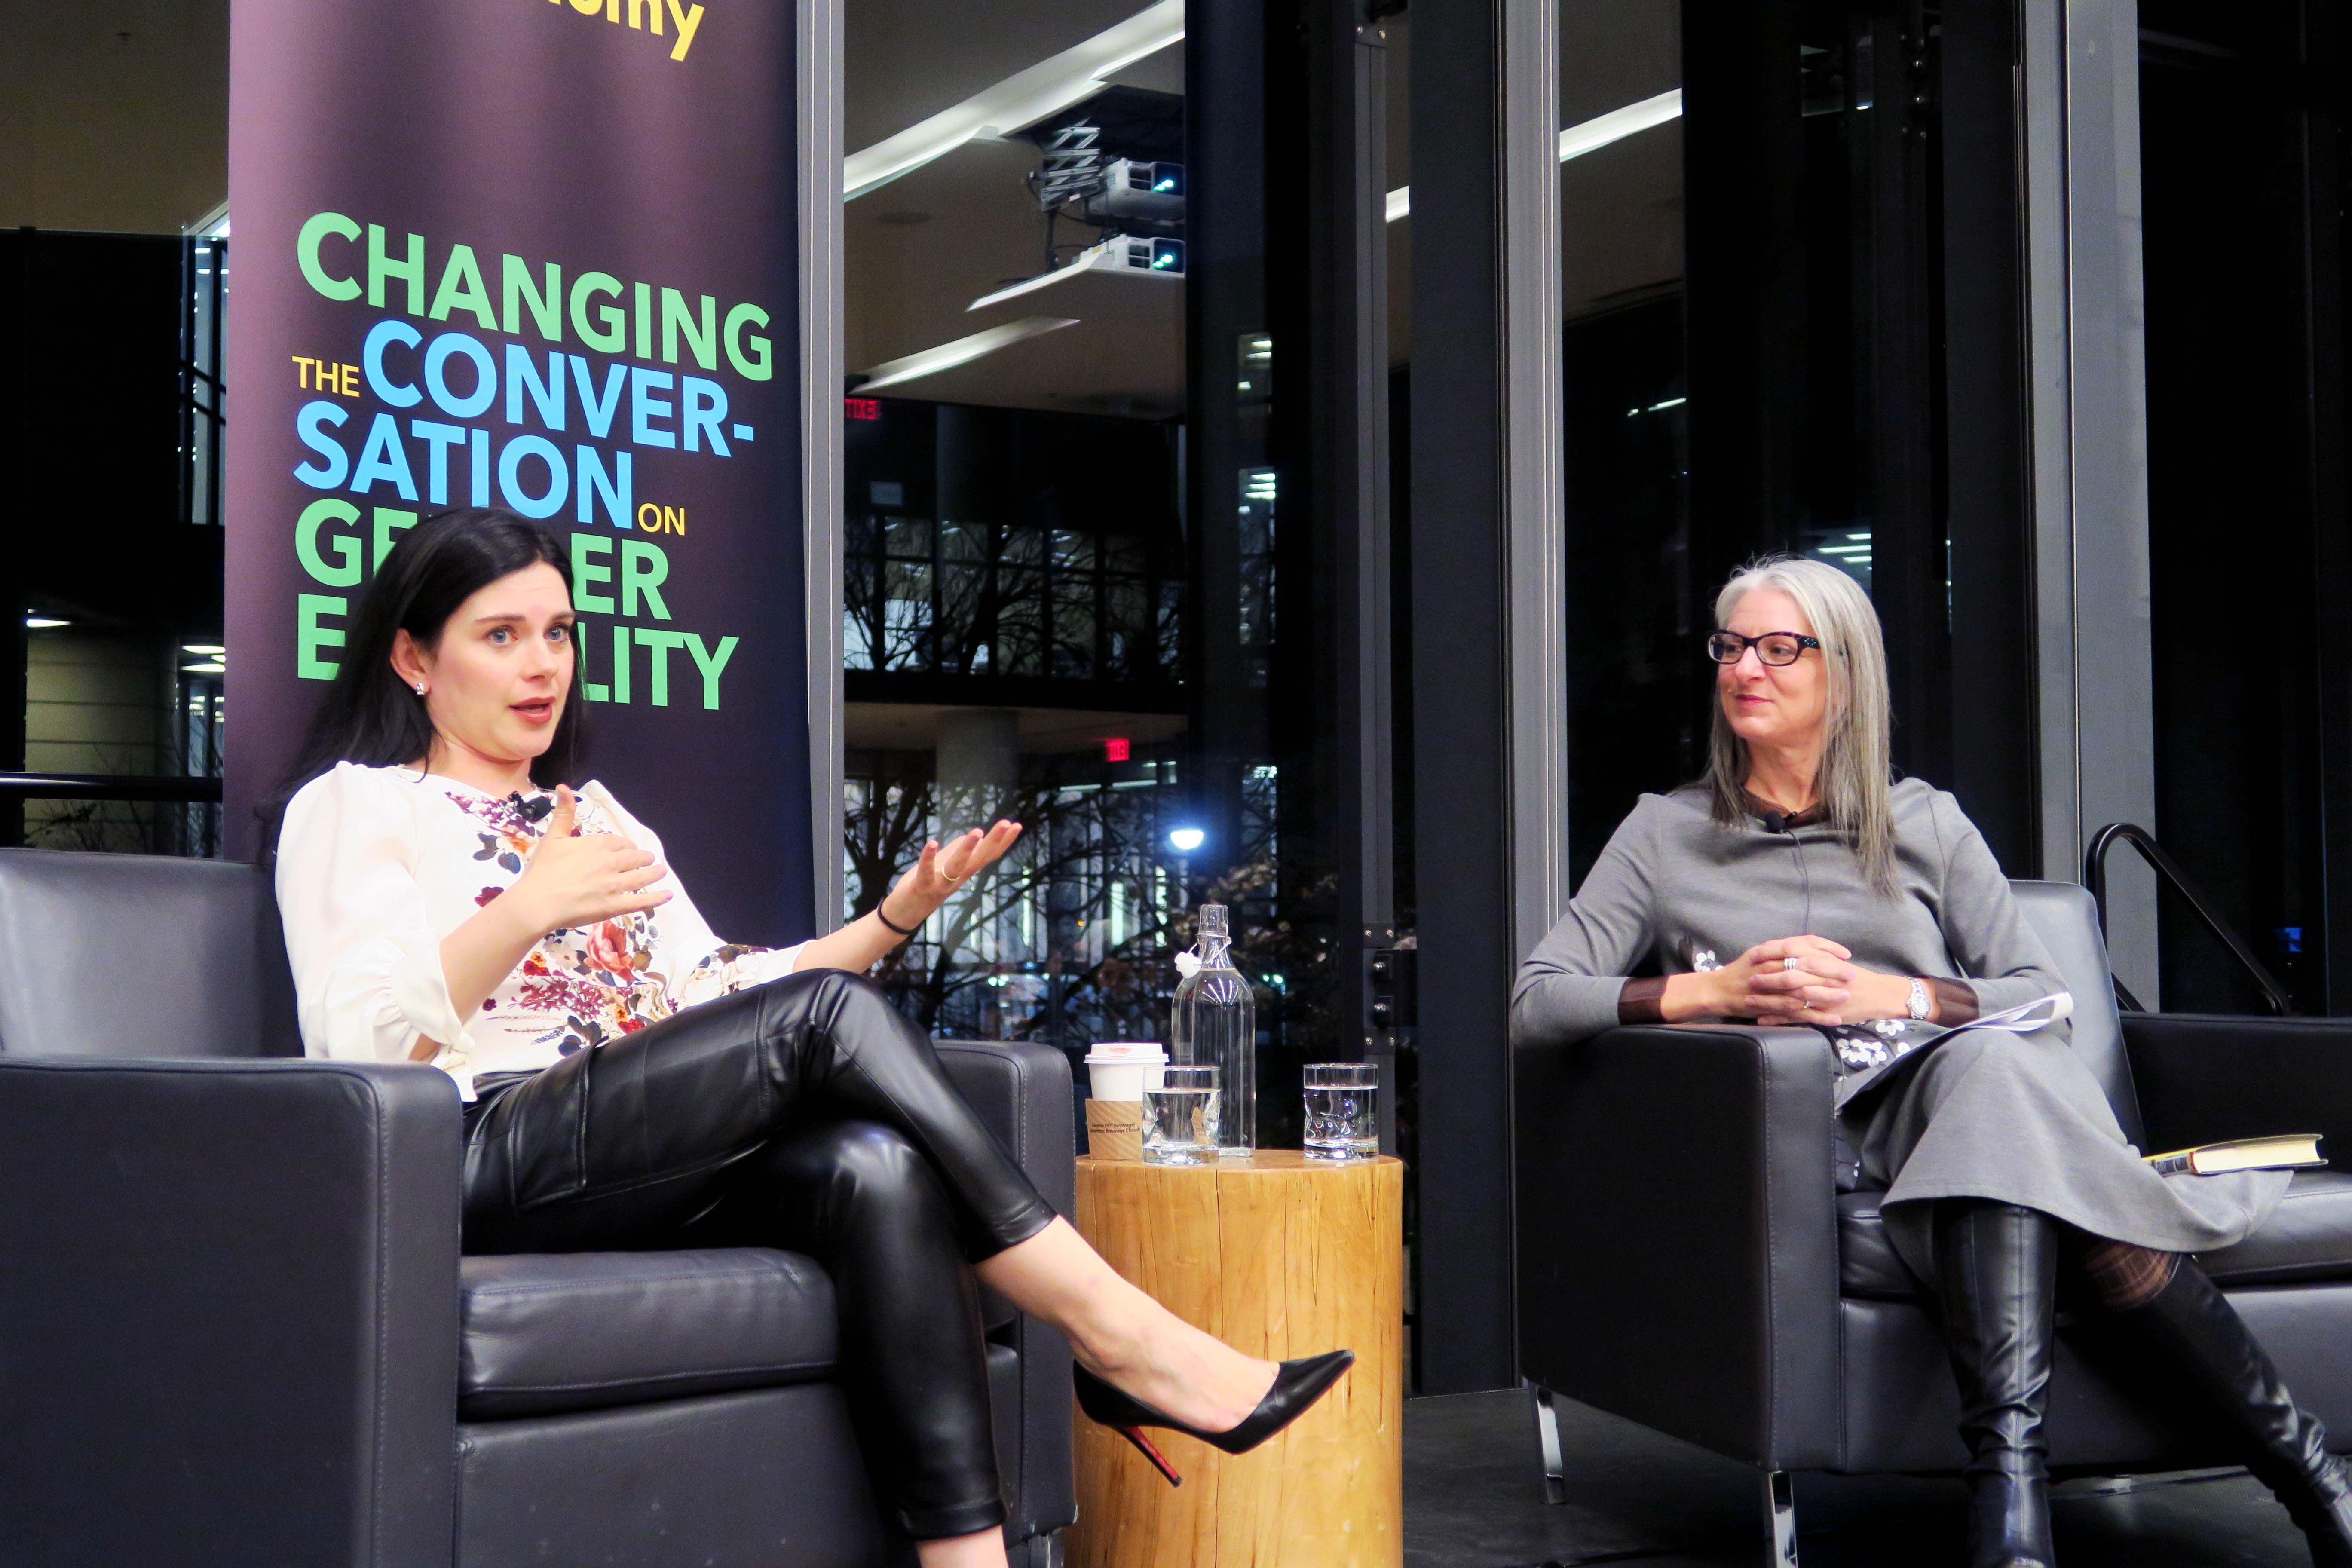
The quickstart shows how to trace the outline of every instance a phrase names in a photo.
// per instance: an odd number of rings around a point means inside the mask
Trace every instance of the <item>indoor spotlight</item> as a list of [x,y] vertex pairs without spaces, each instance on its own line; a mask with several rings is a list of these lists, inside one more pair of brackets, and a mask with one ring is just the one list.
[[1192,826],[1181,826],[1170,831],[1168,840],[1171,847],[1181,854],[1191,854],[1200,849],[1205,841],[1205,833],[1202,829]]

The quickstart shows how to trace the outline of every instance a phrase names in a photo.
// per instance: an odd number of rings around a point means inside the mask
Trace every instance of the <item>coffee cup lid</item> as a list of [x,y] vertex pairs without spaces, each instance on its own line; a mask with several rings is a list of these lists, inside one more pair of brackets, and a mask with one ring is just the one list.
[[1166,1058],[1162,1047],[1156,1042],[1096,1042],[1090,1047],[1086,1059],[1089,1062],[1099,1062],[1108,1065],[1125,1062],[1146,1063],[1163,1062]]

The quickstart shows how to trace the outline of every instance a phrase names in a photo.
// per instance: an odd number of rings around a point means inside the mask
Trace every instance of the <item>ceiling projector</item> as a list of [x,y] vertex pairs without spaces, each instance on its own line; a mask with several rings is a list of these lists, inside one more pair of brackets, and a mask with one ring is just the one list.
[[1180,163],[1120,160],[1111,163],[1104,172],[1102,190],[1097,199],[1101,210],[1116,217],[1160,222],[1181,222],[1185,216],[1184,169]]

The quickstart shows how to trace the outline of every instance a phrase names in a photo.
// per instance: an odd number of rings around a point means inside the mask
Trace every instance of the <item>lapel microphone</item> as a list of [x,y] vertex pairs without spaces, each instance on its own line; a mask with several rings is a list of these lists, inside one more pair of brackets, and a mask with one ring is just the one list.
[[536,823],[546,817],[553,808],[554,803],[551,797],[542,797],[527,801],[517,792],[509,795],[509,800],[527,821]]
[[1811,928],[1811,894],[1809,869],[1805,865],[1801,840],[1796,839],[1788,821],[1788,815],[1779,810],[1769,810],[1762,814],[1762,822],[1769,834],[1790,836],[1803,889],[1803,929],[1810,933]]

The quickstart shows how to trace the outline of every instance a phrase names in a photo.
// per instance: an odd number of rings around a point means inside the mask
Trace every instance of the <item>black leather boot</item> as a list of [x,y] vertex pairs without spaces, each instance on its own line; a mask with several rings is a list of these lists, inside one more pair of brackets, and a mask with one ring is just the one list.
[[2234,1438],[2250,1470],[2276,1494],[2305,1537],[2318,1568],[2352,1568],[2352,1487],[2343,1463],[2328,1453],[2324,1425],[2297,1406],[2273,1363],[2225,1297],[2190,1260],[2183,1258],[2170,1283],[2146,1305],[2110,1315],[2111,1332],[2147,1363],[2152,1375],[2166,1380]]
[[2049,1568],[2053,1560],[2050,1531],[2044,1415],[2053,1359],[2058,1252],[2058,1222],[2034,1209],[1979,1200],[1947,1200],[1937,1205],[1932,1231],[1948,1347],[1961,1398],[1960,1433],[1972,1456],[1963,1474],[1969,1489],[1968,1561],[1972,1568]]

